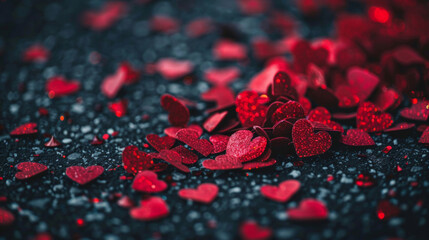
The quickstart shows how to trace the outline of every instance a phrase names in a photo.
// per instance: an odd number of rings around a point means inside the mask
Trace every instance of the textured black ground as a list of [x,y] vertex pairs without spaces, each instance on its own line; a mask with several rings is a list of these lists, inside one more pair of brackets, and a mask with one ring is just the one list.
[[[226,0],[215,3],[211,1],[159,1],[146,5],[134,5],[127,16],[104,32],[94,32],[84,28],[77,21],[82,11],[100,6],[100,1],[7,1],[0,1],[1,49],[0,75],[1,123],[4,127],[0,139],[0,196],[6,196],[8,200],[0,203],[0,207],[8,209],[17,217],[13,226],[0,230],[0,239],[28,239],[40,232],[48,232],[58,239],[82,238],[95,239],[238,239],[238,227],[241,222],[252,219],[273,229],[275,239],[386,239],[393,237],[408,239],[428,239],[429,153],[427,148],[418,144],[418,133],[405,137],[395,137],[385,134],[373,136],[377,146],[367,149],[360,149],[335,146],[325,155],[305,160],[303,166],[293,166],[298,157],[278,158],[277,166],[253,172],[235,171],[213,173],[202,168],[200,162],[191,168],[194,174],[183,174],[172,168],[160,175],[163,179],[171,177],[177,185],[158,195],[166,199],[171,211],[170,216],[156,222],[139,222],[130,217],[127,209],[119,207],[109,196],[115,193],[126,194],[137,202],[142,196],[131,190],[131,180],[120,180],[126,173],[120,166],[122,149],[129,145],[143,146],[145,134],[160,133],[168,125],[166,113],[159,107],[159,98],[164,92],[197,100],[200,93],[208,89],[208,85],[202,79],[202,71],[212,66],[235,65],[213,62],[210,50],[213,43],[223,32],[217,31],[198,39],[189,39],[181,32],[171,36],[151,33],[148,29],[148,20],[154,13],[164,13],[179,18],[184,24],[199,16],[209,16],[219,23],[239,26],[238,39],[247,44],[251,37],[263,33],[263,21],[267,16],[248,17],[239,13],[233,1]],[[142,77],[136,85],[125,87],[120,94],[129,100],[128,115],[122,118],[115,117],[107,108],[107,99],[99,92],[99,85],[105,76],[114,72],[119,62],[126,60],[139,67],[163,57],[173,57],[192,60],[196,67],[196,82],[190,85],[167,82],[158,75]],[[296,205],[303,199],[309,197],[324,200],[330,212],[329,220],[317,223],[295,223],[288,220],[285,210]],[[259,194],[260,185],[271,184],[294,178],[303,183],[299,193],[288,203],[282,204],[267,200]],[[185,187],[194,187],[203,182],[215,182],[220,188],[218,198],[209,206],[185,201],[177,197],[178,190]],[[69,79],[79,79],[83,88],[75,95],[58,99],[49,99],[44,89],[46,79],[55,74],[63,74]],[[50,133],[67,143],[60,148],[50,149],[43,146],[45,140],[41,134],[33,138],[20,138],[18,142],[7,133],[18,125],[30,121],[38,122],[40,133]],[[82,188],[64,175],[66,167],[74,165],[88,165],[101,164],[107,171],[97,180]],[[36,161],[47,165],[50,171],[38,178],[20,182],[14,178],[15,165],[24,161]],[[51,49],[51,58],[46,64],[25,64],[21,62],[21,52],[36,41]],[[333,17],[328,13],[323,13],[318,20],[308,19],[302,23],[302,34],[307,37],[321,36],[330,32]],[[376,217],[376,206],[381,199],[388,199],[402,210],[400,216],[383,222]],[[262,69],[262,63],[251,61],[245,66],[237,64],[242,70],[242,76],[233,86],[236,91],[243,88],[250,77]],[[353,182],[359,173],[371,173],[378,182],[373,188],[361,189]],[[118,130],[119,135],[98,146],[91,146],[89,142],[95,134],[100,135]],[[103,64],[90,65],[88,57],[93,50],[103,55]],[[204,115],[199,111],[206,107],[201,102],[193,112],[192,122],[202,123]],[[284,1],[276,6],[296,15],[296,10]],[[40,117],[37,112],[38,107],[46,107],[51,114],[47,117]],[[76,221],[79,217],[85,220],[85,226],[78,228]],[[388,145],[394,147],[387,155],[381,151]],[[67,111],[70,115],[66,121],[59,120]],[[101,203],[90,203],[91,198],[101,198]],[[152,117],[147,122],[141,118],[144,113]],[[390,190],[397,192],[394,198],[387,195]],[[333,182],[325,180],[329,174],[334,176]],[[395,171],[398,164],[403,168],[402,172]],[[416,206],[419,200],[424,201],[422,206]],[[411,186],[411,182],[418,182],[418,186]]]

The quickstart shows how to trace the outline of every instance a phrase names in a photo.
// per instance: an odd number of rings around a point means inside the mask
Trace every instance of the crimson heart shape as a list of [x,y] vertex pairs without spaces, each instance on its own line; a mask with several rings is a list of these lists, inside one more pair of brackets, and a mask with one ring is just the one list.
[[80,82],[76,81],[67,81],[64,77],[60,76],[55,76],[48,79],[45,87],[46,89],[47,94],[48,93],[50,98],[67,96],[72,94],[76,92],[80,89]]
[[272,200],[280,202],[285,202],[287,201],[299,190],[300,186],[300,182],[296,180],[286,180],[279,184],[279,186],[267,185],[262,186],[260,190],[262,195]]
[[216,197],[218,193],[218,189],[217,185],[209,183],[205,183],[198,186],[197,189],[181,189],[178,193],[178,195],[182,198],[200,202],[205,203],[207,204],[212,202]]
[[159,60],[156,65],[157,70],[165,79],[170,80],[174,80],[184,76],[192,72],[194,68],[192,62],[185,60],[178,60],[171,58],[166,58]]
[[204,77],[209,82],[215,85],[220,86],[226,86],[240,75],[240,69],[236,67],[226,67],[228,68],[216,69],[209,69],[205,72]]
[[169,210],[168,206],[164,200],[162,198],[158,197],[149,197],[149,198],[142,200],[141,199],[140,206],[138,207],[130,209],[130,213],[131,217],[137,220],[147,221],[156,220],[164,217],[168,215],[169,214]]
[[332,129],[336,131],[344,132],[344,131],[343,127],[340,124],[336,122],[331,120],[331,115],[329,111],[326,108],[322,107],[317,107],[310,111],[307,118],[310,121],[314,122],[318,122],[322,123]]
[[283,96],[295,98],[297,97],[297,93],[295,89],[291,84],[291,80],[289,76],[286,72],[280,71],[274,76],[273,81],[272,90],[272,94],[274,97]]
[[236,111],[239,119],[244,128],[245,127],[262,126],[265,120],[267,111],[267,106],[265,106],[269,99],[266,95],[259,96],[259,94],[255,91],[243,91],[237,95],[235,103],[236,107]]
[[98,177],[104,172],[104,168],[102,166],[94,165],[95,166],[90,166],[86,168],[85,168],[81,166],[72,166],[67,168],[66,171],[66,175],[72,180],[82,185],[86,184],[90,182]]
[[157,174],[151,171],[145,171],[139,172],[135,178],[132,184],[132,188],[136,191],[139,191],[149,193],[153,193],[160,192],[164,191],[167,187],[167,185],[165,181],[159,180]]
[[199,139],[199,135],[196,131],[189,129],[180,129],[176,134],[176,138],[189,146],[194,149],[198,152],[205,156],[208,156],[213,150],[213,146],[208,140],[204,139]]
[[383,112],[371,102],[365,102],[359,106],[356,117],[357,127],[365,131],[370,132],[379,132],[384,130],[391,126],[393,122],[392,117],[390,114]]
[[169,163],[180,170],[184,172],[190,172],[189,168],[186,166],[182,164],[182,156],[177,152],[173,150],[163,150],[158,154],[157,158],[160,158]]
[[357,67],[352,67],[347,73],[347,79],[350,86],[357,95],[359,98],[360,102],[362,102],[366,100],[372,93],[376,88],[378,85],[380,81],[378,77],[370,72],[368,70]]
[[211,132],[216,129],[216,127],[220,124],[227,114],[228,112],[226,111],[222,111],[224,112],[216,113],[212,114],[204,123],[203,126],[204,128],[207,132]]
[[400,115],[404,118],[417,121],[425,121],[428,119],[429,115],[429,101],[420,100],[415,104],[414,104],[409,108],[404,108],[404,109],[400,111]]
[[178,131],[182,129],[191,129],[197,132],[199,137],[202,135],[203,131],[203,130],[200,126],[196,124],[193,124],[183,128],[181,127],[169,127],[165,129],[164,128],[164,133],[169,136],[175,138]]
[[351,129],[347,131],[347,135],[343,136],[342,137],[341,142],[346,145],[353,146],[372,146],[376,144],[369,134],[361,129]]
[[190,116],[190,114],[188,108],[181,102],[176,98],[171,95],[167,94],[164,94],[161,98],[161,105],[169,114],[168,119],[169,121],[173,126],[182,127],[186,126],[189,120]]
[[0,226],[8,226],[12,224],[15,220],[15,219],[14,215],[10,212],[4,209],[0,208]]
[[294,125],[292,131],[292,137],[296,152],[299,157],[308,157],[321,154],[325,152],[330,148],[332,143],[330,135],[326,132],[322,131],[315,133],[312,125],[309,121],[304,119],[299,119]]
[[26,123],[22,125],[19,126],[10,132],[10,135],[13,136],[17,136],[33,134],[37,133],[39,131],[35,128],[37,128],[37,124],[35,123],[29,122],[31,123]]
[[19,171],[15,175],[16,178],[21,180],[30,178],[41,173],[42,173],[48,169],[47,166],[44,165],[39,163],[33,162],[23,162],[21,163],[20,163],[16,166]]
[[287,210],[287,213],[290,219],[295,220],[301,221],[308,220],[322,220],[327,219],[328,215],[328,210],[325,205],[321,202],[315,199],[305,199],[300,202],[300,203],[299,207]]
[[235,95],[233,91],[227,86],[214,86],[207,91],[201,94],[201,99],[205,101],[214,102],[216,103],[216,108],[211,109],[207,110],[207,112],[211,111],[215,111],[215,110],[228,107],[234,105],[235,97]]
[[259,226],[257,222],[251,221],[247,221],[243,223],[242,223],[240,227],[240,233],[241,237],[245,240],[264,240],[269,239],[272,235],[272,231],[271,229],[267,227],[263,227]]
[[107,76],[103,81],[101,85],[101,92],[106,96],[109,98],[114,98],[117,94],[124,84],[126,79],[126,73],[125,68],[120,68],[112,75]]
[[241,162],[236,158],[226,155],[220,155],[213,159],[215,160],[211,159],[206,160],[202,163],[204,168],[211,170],[224,170],[237,169],[241,169],[243,166]]
[[214,150],[213,149],[213,154],[219,153],[225,151],[229,140],[229,136],[225,135],[222,135],[218,134],[216,135],[210,136],[209,141],[213,144]]
[[252,132],[248,130],[240,130],[231,135],[228,142],[226,150],[226,155],[237,159],[241,162],[245,162],[250,161],[255,159],[263,154],[266,148],[267,144],[267,139],[261,136],[257,137],[252,140],[253,136]]
[[305,112],[300,103],[295,101],[288,101],[281,106],[275,110],[271,116],[271,122],[274,124],[282,120],[285,120],[293,118],[304,118],[305,116]]
[[172,149],[174,151],[178,153],[181,157],[183,159],[180,161],[184,164],[193,164],[198,161],[198,156],[194,153],[188,149],[183,146],[184,145],[180,145]]
[[150,145],[154,148],[159,152],[162,150],[166,149],[167,150],[171,148],[174,144],[176,139],[169,136],[160,137],[156,134],[148,134],[146,137],[146,139]]
[[123,166],[125,170],[129,173],[136,174],[141,171],[151,169],[153,166],[153,161],[151,156],[144,152],[139,150],[136,146],[127,146],[124,150],[122,156]]

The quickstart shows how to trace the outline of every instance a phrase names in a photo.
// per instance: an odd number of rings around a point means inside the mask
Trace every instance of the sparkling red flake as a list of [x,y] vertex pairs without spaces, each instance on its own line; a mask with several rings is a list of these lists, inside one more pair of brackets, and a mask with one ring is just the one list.
[[356,117],[357,127],[365,131],[370,132],[379,132],[384,130],[390,127],[393,122],[392,117],[390,114],[382,112],[380,109],[373,104],[369,102],[365,102],[359,106]]
[[244,60],[247,56],[247,50],[245,45],[231,41],[231,40],[222,39],[215,43],[215,44],[213,48],[213,54],[215,59],[220,60]]
[[23,162],[21,163],[20,163],[15,167],[20,171],[15,174],[15,178],[22,180],[27,179],[42,173],[46,171],[48,169],[47,166],[44,165],[39,163],[33,162]]
[[223,135],[217,134],[219,135],[214,135],[209,137],[210,142],[212,143],[214,148],[213,153],[214,154],[219,153],[225,151],[229,140],[229,136],[225,135]]
[[40,63],[48,61],[48,60],[50,56],[50,51],[47,49],[42,45],[38,44],[34,44],[26,49],[23,53],[22,58],[24,62],[36,62]]
[[188,149],[181,145],[180,145],[176,147],[172,149],[172,150],[176,152],[181,156],[182,160],[181,162],[184,164],[193,164],[197,162],[198,160],[198,156],[194,153]]
[[190,172],[189,168],[186,166],[182,164],[182,156],[177,152],[173,150],[163,150],[155,157],[158,158],[159,158],[169,163],[180,170],[187,173]]
[[121,99],[123,100],[115,101],[117,102],[108,103],[108,107],[110,111],[114,113],[117,117],[121,117],[125,116],[127,112],[128,102],[126,99]]
[[176,134],[176,138],[189,146],[197,151],[206,157],[213,152],[213,146],[208,140],[204,139],[199,139],[199,136],[197,132],[193,130],[189,129],[181,129],[183,130],[179,130]]
[[153,196],[140,201],[140,206],[135,208],[130,209],[130,216],[135,219],[138,220],[147,221],[156,220],[165,217],[169,214],[169,208],[165,201],[162,198]]
[[258,92],[252,91],[244,91],[238,94],[235,102],[236,106],[236,110],[239,119],[243,126],[244,127],[262,126],[262,125],[265,120],[267,110],[267,106],[265,106],[269,99],[266,95],[259,96]]
[[178,195],[182,198],[204,203],[208,204],[212,202],[216,197],[218,193],[218,189],[217,185],[209,183],[203,183],[196,188],[198,189],[183,189],[179,190]]
[[146,139],[150,145],[154,148],[159,152],[162,150],[167,149],[167,150],[171,148],[175,143],[175,138],[169,137],[170,136],[159,137],[158,135],[154,134],[148,134],[146,137]]
[[396,206],[391,203],[387,200],[383,200],[381,201],[380,201],[377,207],[377,212],[376,210],[377,217],[381,220],[389,220],[390,218],[398,216],[400,213],[400,209]]
[[327,181],[330,182],[334,180],[334,176],[330,175],[327,176]]
[[279,71],[281,72],[276,73],[276,74],[273,79],[272,90],[272,95],[275,96],[289,96],[296,97],[297,94],[295,89],[291,85],[291,80],[288,74],[285,72]]
[[228,142],[226,150],[226,154],[230,157],[237,158],[241,162],[247,162],[255,159],[262,155],[265,151],[267,144],[267,140],[265,137],[259,136],[252,140],[253,136],[252,132],[248,130],[240,130],[231,135]]
[[391,146],[387,146],[381,151],[386,154],[387,154],[391,151],[392,147]]
[[12,224],[15,220],[15,219],[14,215],[10,212],[4,209],[0,208],[0,226],[8,226]]
[[310,220],[322,220],[327,219],[329,213],[327,207],[321,201],[314,199],[305,199],[300,202],[300,203],[298,207],[287,210],[288,217],[293,220],[301,221]]
[[90,143],[92,145],[100,145],[104,143],[103,139],[98,138],[98,136],[94,135],[94,136]]
[[210,69],[209,69],[205,72],[204,77],[207,81],[217,86],[226,86],[230,83],[234,81],[240,74],[240,69],[236,67],[226,67],[228,68]]
[[293,101],[289,101],[284,104],[275,110],[271,117],[271,122],[274,124],[282,120],[285,120],[293,118],[304,118],[305,116],[304,110],[299,102]]
[[347,131],[347,135],[343,136],[342,137],[341,142],[346,145],[353,146],[372,146],[376,144],[369,134],[361,129],[351,129]]
[[429,115],[429,101],[423,100],[418,100],[418,102],[414,104],[409,108],[405,108],[400,111],[401,118],[402,117],[411,120],[421,121],[425,121],[428,119]]
[[186,127],[185,128],[179,127],[169,127],[164,130],[164,133],[169,136],[175,138],[178,131],[182,129],[189,129],[193,130],[197,132],[199,137],[202,135],[203,131],[203,130],[199,125],[193,124]]
[[279,186],[267,185],[262,186],[260,190],[261,194],[267,198],[268,198],[275,201],[281,202],[285,202],[287,201],[299,190],[300,186],[300,182],[296,180],[287,180],[280,183]]
[[[243,223],[242,223],[240,227],[240,234],[243,240],[265,240],[270,239],[272,235],[272,231],[271,229],[267,227],[263,227],[259,226],[257,222],[251,221],[247,221]],[[242,1],[244,0],[239,0]]]
[[81,227],[85,225],[85,221],[83,219],[79,218],[76,220],[76,222],[77,226]]
[[110,136],[108,135],[110,134],[103,134],[102,138],[105,140],[108,140]]
[[398,164],[396,167],[396,171],[399,172],[401,172],[403,170]]
[[170,34],[174,33],[178,31],[180,26],[178,21],[175,19],[171,17],[163,15],[157,15],[159,16],[154,16],[150,21],[150,26],[152,30],[163,33]]
[[419,143],[428,144],[429,144],[429,128],[426,128],[426,129],[421,136],[419,140]]
[[80,82],[74,80],[70,81],[69,81],[62,76],[55,76],[48,79],[45,86],[46,91],[48,94],[49,98],[61,97],[70,95],[76,93],[80,88]]
[[243,166],[241,162],[241,161],[236,158],[226,155],[218,155],[214,160],[212,159],[205,160],[203,163],[203,167],[207,169],[214,170],[224,170],[237,169],[241,169]]
[[222,111],[224,112],[216,113],[212,114],[204,123],[203,126],[206,131],[211,132],[216,129],[216,127],[220,124],[227,114],[229,112],[225,111]]
[[332,142],[331,137],[326,131],[322,131],[315,133],[312,125],[309,121],[304,119],[299,119],[294,125],[292,131],[292,137],[296,152],[299,157],[308,157],[317,155],[322,154],[328,150],[331,146]]
[[136,146],[127,146],[124,150],[122,156],[123,165],[125,170],[130,173],[135,174],[136,174],[140,171],[151,169],[153,166],[153,161],[151,156],[141,150],[140,152]]
[[136,69],[128,62],[124,61],[125,62],[121,62],[119,66],[117,71],[119,72],[120,71],[124,72],[125,78],[125,82],[126,84],[130,84],[134,83],[138,81],[141,73],[140,72],[140,71]]
[[355,181],[356,185],[360,187],[369,187],[373,186],[376,182],[374,178],[370,175],[364,174],[359,174],[356,180]]
[[21,125],[10,132],[11,137],[12,136],[16,136],[25,135],[34,134],[38,132],[36,128],[37,128],[37,124],[35,123],[29,122],[31,123],[26,123],[22,125]]
[[92,10],[84,12],[81,19],[83,25],[96,31],[100,31],[104,30],[108,28],[121,18],[126,15],[128,8],[127,3],[118,1],[110,1],[112,2],[107,2],[97,11]]
[[50,148],[61,146],[61,142],[60,142],[52,136],[49,141],[44,144],[47,147],[52,147]]
[[194,67],[192,63],[192,62],[185,60],[178,60],[170,58],[166,58],[159,60],[156,64],[156,69],[165,79],[170,80],[175,80],[185,76],[193,72]]
[[173,126],[182,127],[186,126],[189,120],[190,116],[190,114],[188,108],[182,103],[174,97],[168,94],[164,94],[161,98],[161,105],[169,114],[168,119],[169,121]]
[[136,191],[144,192],[149,193],[153,193],[160,192],[164,191],[167,187],[167,183],[161,180],[158,180],[158,178],[157,174],[151,171],[142,171],[137,174],[132,184],[132,188]]
[[84,185],[92,181],[98,177],[104,172],[104,168],[102,166],[94,165],[95,166],[90,166],[86,168],[85,168],[81,166],[72,166],[67,168],[66,171],[66,175],[72,180],[80,184],[80,185]]

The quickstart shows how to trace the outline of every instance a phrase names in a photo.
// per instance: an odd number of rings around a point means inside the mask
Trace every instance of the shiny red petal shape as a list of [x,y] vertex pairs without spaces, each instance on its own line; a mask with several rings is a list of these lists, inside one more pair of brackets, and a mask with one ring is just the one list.
[[169,114],[168,119],[170,123],[174,126],[182,127],[186,126],[189,120],[190,116],[190,114],[188,108],[176,98],[171,95],[167,94],[164,94],[161,98],[161,105]]
[[141,150],[140,152],[136,146],[127,146],[124,150],[122,154],[123,168],[129,173],[136,174],[141,171],[151,169],[153,165],[153,161],[151,156]]
[[55,76],[48,79],[45,86],[46,91],[48,94],[50,98],[61,97],[70,95],[79,91],[80,87],[80,82],[76,81],[69,81],[64,78],[65,77],[59,76]]
[[37,124],[35,123],[29,122],[31,123],[26,123],[22,125],[19,126],[10,132],[10,135],[13,136],[17,136],[33,134],[37,133],[39,131],[35,128],[37,128]]
[[212,202],[216,197],[218,193],[218,189],[217,185],[209,183],[203,183],[196,188],[198,189],[181,189],[178,193],[178,195],[182,198],[191,200],[208,204]]
[[128,102],[126,99],[121,99],[121,100],[114,102],[108,103],[108,109],[118,117],[120,118],[121,117],[125,116],[127,112]]
[[141,199],[140,206],[138,207],[130,209],[130,213],[131,217],[137,220],[147,221],[156,220],[165,217],[169,214],[169,208],[165,201],[162,198],[158,197],[149,197],[149,198],[142,200]]
[[67,168],[66,171],[66,175],[72,180],[82,185],[86,184],[90,182],[98,177],[104,172],[104,168],[102,166],[94,165],[95,166],[90,166],[86,168],[85,168],[81,166],[72,166]]
[[262,186],[260,190],[262,195],[272,200],[280,202],[285,202],[289,200],[299,189],[300,187],[300,182],[296,180],[287,180],[280,183],[279,186],[267,185]]
[[155,193],[164,191],[167,187],[167,183],[161,180],[158,180],[158,178],[157,174],[151,171],[142,171],[137,174],[132,184],[132,188],[136,191],[148,193]]
[[170,136],[159,137],[158,135],[154,134],[148,134],[146,137],[147,142],[154,148],[159,152],[162,150],[167,149],[167,150],[171,148],[175,143],[175,138],[169,137]]
[[47,166],[44,165],[39,163],[33,162],[21,162],[15,167],[20,171],[15,174],[15,178],[22,180],[27,179],[42,173],[46,171],[48,169]]
[[229,140],[229,136],[225,135],[221,135],[217,134],[219,135],[214,135],[209,137],[210,142],[212,143],[214,148],[213,153],[214,154],[219,153],[225,151]]
[[312,124],[308,120],[302,119],[296,122],[293,127],[292,132],[292,137],[296,152],[299,157],[308,157],[317,155],[322,154],[328,150],[331,146],[332,142],[331,137],[327,132],[321,131],[315,134]]

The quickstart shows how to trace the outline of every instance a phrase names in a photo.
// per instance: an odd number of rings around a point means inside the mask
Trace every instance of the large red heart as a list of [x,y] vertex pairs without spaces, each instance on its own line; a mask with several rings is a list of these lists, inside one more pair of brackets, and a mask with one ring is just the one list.
[[168,94],[164,94],[161,98],[161,105],[169,114],[168,119],[170,123],[174,126],[182,127],[186,126],[189,120],[190,116],[190,114],[188,108],[176,98]]
[[304,118],[305,114],[304,110],[299,102],[293,101],[288,101],[281,106],[275,110],[271,116],[271,122],[274,124],[282,120],[285,120],[293,118]]
[[132,188],[136,191],[146,192],[147,193],[153,193],[160,192],[164,191],[167,187],[167,185],[165,181],[159,180],[157,174],[151,171],[143,171],[138,173],[134,180],[132,184]]
[[55,76],[53,77],[52,77],[47,80],[45,88],[46,88],[46,92],[48,93],[50,98],[59,97],[70,95],[76,92],[80,89],[80,82],[76,81],[67,81],[64,77],[60,76]]
[[156,134],[148,134],[146,137],[146,139],[150,145],[154,148],[159,152],[162,150],[167,149],[167,150],[171,148],[174,144],[176,139],[169,136],[160,137]]
[[260,190],[262,195],[266,197],[275,201],[281,202],[285,202],[287,201],[299,190],[300,186],[300,182],[296,180],[286,180],[279,184],[279,186],[267,185],[262,186]]
[[244,91],[238,94],[235,102],[236,106],[236,110],[239,119],[243,127],[247,127],[260,126],[264,123],[266,117],[267,107],[265,104],[267,103],[269,99],[266,95],[261,96],[255,91]]
[[330,135],[326,132],[322,131],[315,133],[312,125],[309,121],[304,119],[299,119],[294,125],[292,131],[292,137],[296,152],[299,157],[308,157],[321,154],[325,152],[330,148],[332,143]]
[[211,101],[216,102],[216,107],[217,109],[227,107],[233,105],[235,100],[235,95],[233,91],[227,86],[214,86],[207,91],[201,94],[201,99],[207,101]]
[[224,170],[237,169],[241,169],[243,166],[241,162],[237,158],[231,157],[227,155],[220,155],[213,159],[215,160],[211,159],[206,160],[202,163],[204,168],[212,170]]
[[429,101],[420,100],[415,104],[414,104],[409,108],[404,108],[400,113],[401,116],[407,119],[419,121],[425,121],[428,119],[429,115]]
[[37,124],[35,123],[29,122],[31,123],[26,123],[22,125],[19,126],[10,132],[11,137],[12,136],[16,136],[25,135],[34,134],[38,132],[37,128]]
[[130,209],[130,213],[131,217],[137,220],[141,220],[146,221],[154,220],[162,218],[168,215],[169,214],[169,210],[168,206],[164,200],[162,198],[158,197],[149,197],[149,198],[142,200],[141,199],[140,206],[138,207]]
[[104,172],[104,168],[102,166],[94,165],[95,166],[90,166],[86,168],[85,168],[81,166],[72,166],[67,168],[66,171],[66,175],[72,180],[82,185],[86,184],[91,181],[95,179],[99,176]]
[[243,223],[242,223],[240,227],[240,233],[241,237],[245,240],[265,240],[270,238],[272,234],[272,230],[271,229],[267,227],[263,227],[259,226],[257,222],[251,221],[247,221]]
[[139,150],[136,146],[127,146],[124,150],[122,156],[123,165],[125,170],[130,173],[134,174],[134,175],[143,170],[147,170],[152,168],[153,166],[153,161],[151,156],[144,152]]
[[218,193],[218,189],[217,185],[209,183],[205,183],[198,186],[197,189],[181,189],[178,194],[181,198],[188,199],[208,204],[212,202],[216,197]]
[[365,102],[359,106],[356,117],[357,127],[365,131],[370,132],[380,132],[386,129],[391,126],[393,122],[392,117],[389,113],[383,112],[371,102]]
[[7,226],[12,224],[15,220],[15,219],[14,215],[10,212],[4,209],[0,208],[0,226]]
[[194,67],[192,63],[192,62],[185,60],[178,60],[171,58],[165,58],[160,60],[159,60],[156,65],[157,70],[165,79],[170,80],[174,80],[184,76],[192,72]]
[[332,129],[337,131],[344,132],[344,130],[342,126],[338,123],[334,121],[331,120],[331,115],[329,111],[326,108],[322,107],[317,107],[310,111],[310,113],[308,115],[307,119],[313,122],[318,122],[322,123]]
[[176,138],[186,144],[200,153],[205,156],[208,156],[213,150],[213,146],[208,140],[204,139],[199,139],[199,136],[197,132],[193,130],[189,129],[180,129],[176,134]]
[[287,210],[287,213],[290,219],[295,220],[320,220],[327,219],[328,215],[328,210],[325,205],[321,202],[315,199],[305,199],[300,202],[300,203],[299,207]]
[[369,134],[361,129],[350,129],[347,131],[347,135],[343,136],[342,137],[341,142],[346,145],[353,146],[372,146],[376,144]]
[[16,166],[19,171],[15,175],[16,178],[21,180],[30,178],[43,172],[47,170],[48,169],[47,166],[44,165],[39,163],[33,162],[23,162],[21,163],[20,163]]
[[231,135],[228,142],[226,150],[226,154],[230,157],[237,158],[241,162],[245,162],[253,160],[260,156],[265,151],[267,144],[267,140],[265,137],[259,136],[252,140],[253,136],[252,132],[248,130],[240,130]]

